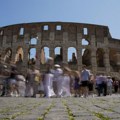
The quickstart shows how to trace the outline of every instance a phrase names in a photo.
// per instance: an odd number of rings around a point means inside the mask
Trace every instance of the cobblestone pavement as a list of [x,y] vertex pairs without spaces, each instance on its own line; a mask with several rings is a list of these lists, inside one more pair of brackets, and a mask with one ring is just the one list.
[[29,98],[3,97],[0,98],[0,120],[120,120],[120,95],[111,95],[113,96],[101,97],[97,97],[91,98],[93,97],[83,98],[48,98]]

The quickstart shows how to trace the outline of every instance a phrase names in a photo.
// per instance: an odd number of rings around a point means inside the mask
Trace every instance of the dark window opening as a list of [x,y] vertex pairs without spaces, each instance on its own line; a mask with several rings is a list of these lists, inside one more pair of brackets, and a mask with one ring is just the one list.
[[43,30],[48,30],[49,26],[48,28],[48,25],[44,25]]
[[20,28],[20,32],[19,35],[24,35],[24,28]]
[[57,25],[56,28],[56,30],[61,30],[61,25]]

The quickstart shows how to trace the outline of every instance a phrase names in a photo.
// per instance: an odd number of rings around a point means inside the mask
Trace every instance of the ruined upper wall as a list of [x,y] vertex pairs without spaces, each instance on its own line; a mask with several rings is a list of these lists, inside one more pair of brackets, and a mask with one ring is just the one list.
[[[38,33],[41,33],[41,38],[40,36],[41,41],[49,41],[50,43],[51,36],[53,32],[54,41],[63,41],[64,33],[68,33],[67,34],[68,41],[76,41],[77,39],[77,35],[81,33],[82,39],[85,39],[89,41],[91,40],[91,36],[94,35],[95,37],[96,42],[104,43],[104,38],[106,37],[110,39],[112,39],[111,34],[110,36],[109,28],[106,26],[91,24],[76,23],[68,22],[37,22],[35,23],[28,23],[18,24],[6,26],[0,28],[0,46],[3,46],[3,43],[6,44],[12,45],[14,37],[17,41],[22,42],[24,39],[25,41],[25,35],[28,35],[30,39],[36,37],[37,37]],[[5,36],[6,41],[4,43],[4,36]]]
[[[12,35],[19,35],[20,29],[23,28],[24,28],[24,34],[28,33],[33,34],[37,33],[38,32],[46,32],[44,31],[52,32],[56,32],[56,28],[57,26],[61,26],[61,30],[57,30],[58,33],[58,31],[60,32],[64,32],[79,33],[83,33],[84,28],[87,28],[88,34],[89,35],[96,35],[97,37],[106,36],[109,34],[109,30],[107,26],[98,25],[90,24],[77,23],[63,22],[42,22],[38,23],[27,23],[19,24],[11,25],[3,27],[0,28],[0,34],[3,35],[7,36]],[[44,26],[48,26],[48,30],[44,30]]]

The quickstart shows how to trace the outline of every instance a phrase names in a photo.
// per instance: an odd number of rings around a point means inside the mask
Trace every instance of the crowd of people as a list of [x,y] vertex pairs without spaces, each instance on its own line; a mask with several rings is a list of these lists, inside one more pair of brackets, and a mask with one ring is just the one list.
[[40,97],[44,97],[48,98],[55,97],[61,98],[59,97],[72,97],[70,96],[79,97],[87,97],[90,95],[94,96],[96,94],[97,96],[101,96],[101,95],[105,96],[108,95],[112,95],[113,89],[115,93],[118,93],[118,91],[120,88],[120,83],[119,81],[112,78],[110,77],[112,76],[106,76],[102,74],[94,75],[91,71],[87,69],[85,65],[83,65],[81,73],[80,71],[72,70],[69,67],[65,66],[61,66],[57,64],[53,65],[53,61],[52,58],[50,58],[47,63],[47,69],[44,73],[40,73],[40,71],[35,67],[37,66],[33,65],[30,67],[32,68],[27,71],[27,75],[25,76],[18,72],[16,67],[12,67],[11,72],[9,77],[4,80],[2,89],[1,96],[14,96],[19,97],[17,96],[28,97],[36,97],[36,95],[40,95]]

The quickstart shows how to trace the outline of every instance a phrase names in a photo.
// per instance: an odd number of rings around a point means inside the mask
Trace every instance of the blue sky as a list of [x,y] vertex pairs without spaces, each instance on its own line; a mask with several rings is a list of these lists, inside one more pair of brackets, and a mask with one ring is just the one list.
[[37,22],[56,21],[69,22],[88,23],[94,24],[105,25],[109,27],[112,37],[120,39],[120,0],[0,0],[0,27],[9,25],[14,24],[22,23]]
[[0,0],[0,27],[12,24],[21,23],[33,22],[56,21],[60,21],[86,23],[97,24],[109,26],[109,27],[112,37],[116,38],[120,38],[120,29],[119,31],[120,23],[120,0]]

